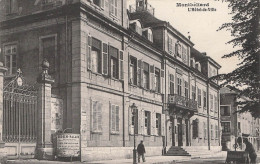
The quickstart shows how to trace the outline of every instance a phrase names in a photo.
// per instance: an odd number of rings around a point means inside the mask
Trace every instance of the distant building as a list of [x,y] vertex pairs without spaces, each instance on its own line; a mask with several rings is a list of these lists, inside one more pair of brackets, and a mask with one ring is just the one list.
[[[222,130],[222,145],[223,149],[229,149],[234,150],[235,138],[242,137],[248,137],[249,141],[254,145],[255,149],[259,150],[260,128],[260,119],[258,118],[254,118],[249,112],[243,113],[238,113],[236,112],[240,110],[241,106],[239,106],[236,102],[249,100],[249,99],[245,97],[237,98],[236,96],[238,95],[238,91],[231,90],[229,87],[224,87],[220,89],[220,96],[221,94],[220,104],[221,124]],[[245,149],[244,145],[241,149]]]
[[[163,150],[167,150],[172,147],[183,147],[197,149],[212,150],[220,148],[221,139],[219,131],[220,127],[219,98],[219,87],[217,81],[210,80],[210,77],[217,75],[221,66],[208,55],[193,48],[194,44],[186,37],[167,22],[157,19],[154,15],[154,8],[148,4],[146,0],[136,0],[136,5],[127,10],[126,0],[27,0],[0,1],[0,6],[6,6],[0,9],[0,41],[3,51],[1,58],[8,70],[6,76],[13,77],[18,67],[21,69],[26,80],[33,83],[40,72],[42,60],[46,58],[50,64],[49,74],[56,80],[51,89],[52,94],[63,100],[63,119],[62,130],[66,129],[81,135],[80,150],[82,161],[89,161],[120,158],[131,158],[135,133],[137,142],[143,140],[146,147],[147,156],[161,155]],[[36,144],[33,140],[18,145],[18,140],[11,142],[5,139],[7,151],[17,158],[17,149],[23,148],[24,154],[34,151]],[[135,117],[130,107],[134,102],[137,106]]]

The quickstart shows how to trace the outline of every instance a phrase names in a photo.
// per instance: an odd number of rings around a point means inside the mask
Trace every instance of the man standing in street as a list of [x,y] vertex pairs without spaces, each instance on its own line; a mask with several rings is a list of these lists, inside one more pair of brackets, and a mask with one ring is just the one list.
[[141,141],[137,148],[138,156],[138,163],[140,163],[140,156],[142,156],[142,159],[144,163],[145,161],[145,156],[144,158],[145,148],[143,144],[143,141]]
[[255,162],[256,164],[256,160],[257,156],[255,150],[253,146],[248,140],[249,139],[245,138],[243,140],[246,146],[245,153],[246,151],[249,155],[250,159],[250,163],[254,164]]

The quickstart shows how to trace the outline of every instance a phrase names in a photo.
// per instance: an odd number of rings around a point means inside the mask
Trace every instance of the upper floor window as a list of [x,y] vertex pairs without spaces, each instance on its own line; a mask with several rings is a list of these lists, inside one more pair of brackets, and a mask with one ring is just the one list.
[[115,47],[110,46],[109,50],[110,58],[110,69],[111,77],[114,78],[118,79],[119,77],[119,69],[118,54],[118,49],[114,48]]
[[230,116],[231,111],[230,110],[230,106],[220,106],[220,112],[221,116]]
[[178,77],[177,80],[177,86],[178,86],[177,90],[177,94],[181,96],[182,94],[182,79]]
[[110,14],[116,17],[118,16],[118,10],[117,12],[118,8],[118,0],[111,0],[109,1],[110,3]]
[[57,44],[56,35],[52,35],[50,36],[44,36],[40,38],[40,52],[41,56],[39,56],[43,59],[46,58],[50,65],[49,68],[49,73],[51,74],[55,73],[56,67],[56,60],[57,48]]
[[137,85],[137,59],[135,57],[131,56],[130,57],[130,62],[129,75],[130,73],[129,78],[131,79],[129,79],[131,84]]
[[192,86],[192,100],[196,100],[196,87],[194,86]]
[[155,91],[159,93],[160,91],[160,69],[156,68],[155,71],[155,80],[154,78],[155,82],[154,85],[155,83]]
[[170,92],[169,90],[170,94],[174,94],[174,87],[175,89],[174,84],[174,75],[172,74],[169,75],[170,77],[169,76],[170,80],[170,84],[169,88],[170,86]]
[[210,128],[211,132],[211,139],[214,139],[214,131],[212,123],[211,125],[211,130]]
[[150,124],[151,120],[151,112],[147,111],[145,111],[145,119],[144,134],[146,135],[150,135],[151,133],[150,134],[151,130],[151,122]]
[[206,109],[207,105],[207,100],[206,93],[207,92],[203,91],[203,108]]
[[213,111],[213,96],[214,95],[210,94],[210,110]]
[[215,125],[215,138],[218,139],[218,125]]
[[188,98],[188,83],[189,82],[185,81],[185,91],[184,89],[185,93],[184,93],[186,98]]
[[230,132],[230,122],[221,122],[222,130],[223,134],[225,132]]
[[175,47],[176,51],[175,49],[177,56],[181,58],[181,54],[182,56],[181,51],[181,47],[180,43],[176,43]]
[[168,35],[168,50],[169,54],[172,54],[173,52],[173,47],[172,44],[173,46],[173,41],[171,37]]
[[219,112],[218,111],[218,100],[216,96],[214,96],[214,103],[215,113]]
[[201,104],[201,89],[198,88],[198,105],[200,108]]
[[183,45],[182,48],[182,57],[183,63],[186,63],[187,61],[187,50]]
[[101,41],[98,40],[94,38],[92,38],[92,42],[91,55],[91,61],[92,59],[91,64],[92,64],[91,68],[92,66],[91,70],[94,72],[98,73],[102,73],[102,63],[101,48]]
[[7,70],[6,74],[9,75],[15,74],[17,70],[17,45],[15,44],[11,44],[9,45],[5,45],[4,48],[5,64],[5,68],[6,66],[8,70]]
[[149,89],[149,64],[148,64],[144,62],[143,65],[143,69],[144,67],[143,72],[143,86],[145,89]]
[[104,8],[104,0],[93,0],[93,3],[97,6],[102,7],[100,8]]
[[16,0],[6,0],[6,10],[7,14],[11,14],[19,12],[18,11],[18,1]]

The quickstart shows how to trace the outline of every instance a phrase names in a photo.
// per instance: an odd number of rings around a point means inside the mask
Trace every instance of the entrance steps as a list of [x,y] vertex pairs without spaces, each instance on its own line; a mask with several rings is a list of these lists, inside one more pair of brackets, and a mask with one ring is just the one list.
[[204,158],[217,157],[221,157],[226,155],[226,152],[221,151],[221,147],[220,149],[216,148],[218,149],[207,150],[209,149],[207,147],[199,146],[193,146],[189,147],[181,147],[191,155],[191,158],[195,159],[196,158]]
[[165,156],[191,156],[189,153],[182,148],[180,147],[173,146],[166,152]]

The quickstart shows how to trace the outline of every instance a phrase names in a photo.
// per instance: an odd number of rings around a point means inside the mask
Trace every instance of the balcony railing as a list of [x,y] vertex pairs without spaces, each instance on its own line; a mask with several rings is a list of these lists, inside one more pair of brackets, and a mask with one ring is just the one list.
[[183,108],[194,111],[197,111],[197,102],[188,98],[180,96],[181,95],[173,94],[169,94],[168,99],[169,106],[170,104],[175,105],[181,108]]

